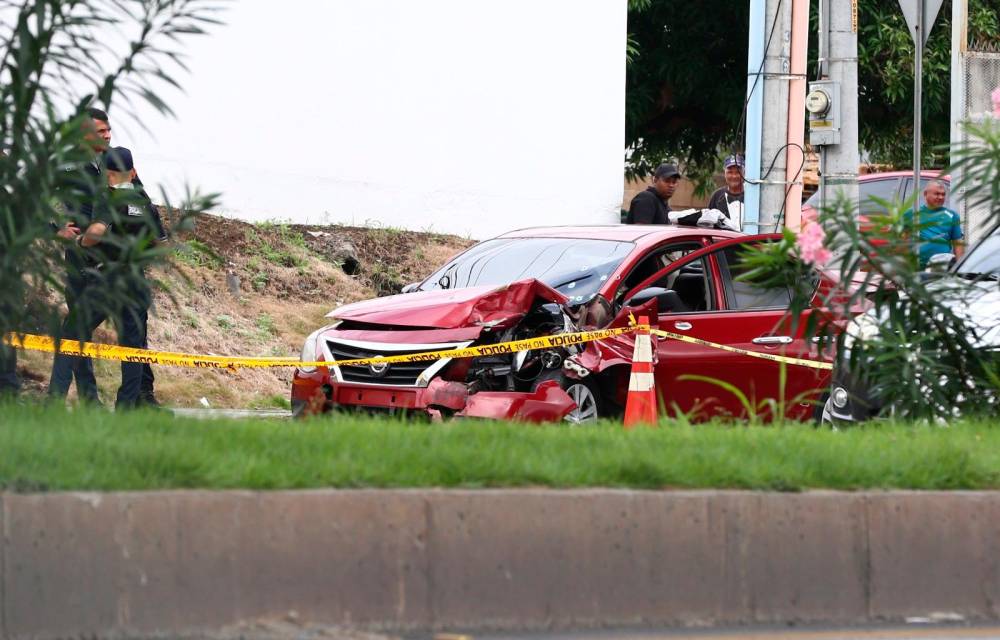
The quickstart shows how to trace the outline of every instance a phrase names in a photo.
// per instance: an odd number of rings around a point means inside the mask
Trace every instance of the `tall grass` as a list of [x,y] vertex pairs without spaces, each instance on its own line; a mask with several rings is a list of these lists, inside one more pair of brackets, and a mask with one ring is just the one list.
[[892,424],[834,432],[800,424],[746,427],[715,424],[696,426],[662,423],[660,428],[625,431],[614,422],[579,428],[465,421],[446,424],[409,423],[391,419],[343,416],[299,422],[240,420],[200,421],[146,413],[113,414],[107,412],[0,405],[0,485],[11,491],[90,490],[139,490],[177,488],[266,489],[337,487],[524,487],[736,488],[793,491],[816,488],[1000,489],[1000,429],[984,422],[964,422],[947,427]]

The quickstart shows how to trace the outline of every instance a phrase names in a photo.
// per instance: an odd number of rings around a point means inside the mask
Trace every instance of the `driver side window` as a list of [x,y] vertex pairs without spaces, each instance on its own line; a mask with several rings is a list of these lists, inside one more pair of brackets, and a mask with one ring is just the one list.
[[708,274],[705,257],[691,262],[662,276],[648,286],[676,291],[681,304],[677,309],[670,310],[674,313],[685,313],[715,310],[714,300]]
[[699,242],[690,242],[678,243],[657,248],[637,264],[623,281],[617,292],[617,297],[621,297],[640,283],[658,272],[665,267],[686,255],[703,247]]

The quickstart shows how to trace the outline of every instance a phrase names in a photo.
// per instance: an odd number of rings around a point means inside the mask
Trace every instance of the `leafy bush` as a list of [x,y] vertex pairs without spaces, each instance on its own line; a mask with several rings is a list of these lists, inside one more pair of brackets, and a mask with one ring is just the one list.
[[[73,213],[108,193],[107,183],[87,170],[95,158],[92,123],[87,108],[104,107],[113,121],[138,99],[169,115],[170,107],[156,92],[160,86],[179,86],[173,75],[181,53],[180,44],[187,35],[204,33],[204,27],[215,22],[213,8],[207,0],[163,0],[156,2],[121,2],[105,0],[26,0],[3,5],[5,19],[0,25],[0,184],[5,185],[0,204],[0,335],[30,326],[59,335],[61,296],[35,301],[29,310],[30,293],[50,287],[62,294],[64,251],[71,259],[83,261],[85,250],[56,236],[54,231],[69,221],[84,229],[90,220]],[[123,257],[110,268],[86,270],[86,274],[102,293],[77,302],[82,316],[90,313],[114,316],[122,311],[130,291],[142,283],[145,268],[169,255],[168,249],[149,246],[145,240],[121,238],[104,240],[118,245]],[[213,198],[190,194],[181,211],[199,212],[212,204]],[[183,213],[174,219],[174,231],[188,227],[189,217]],[[9,357],[9,352],[0,349],[0,358]],[[122,34],[135,34],[130,42]]]
[[[826,266],[839,271],[842,282],[856,285],[849,291],[834,291],[827,295],[824,305],[842,314],[866,305],[873,310],[838,340],[838,360],[867,388],[889,402],[898,418],[945,420],[963,416],[995,416],[1000,398],[1000,360],[993,351],[978,346],[979,330],[962,315],[963,301],[977,296],[975,279],[932,278],[920,270],[908,240],[916,229],[904,222],[903,210],[913,205],[912,200],[902,205],[885,202],[890,214],[872,217],[865,229],[860,228],[854,204],[841,197],[814,221],[804,221],[806,226],[800,235],[786,230],[782,241],[755,251],[751,258],[755,268],[749,275],[787,283],[805,282],[789,266],[788,255],[793,252],[808,261],[830,259]],[[961,169],[962,180],[951,188],[967,188],[966,202],[974,206],[988,205],[990,213],[987,229],[1000,222],[1000,118],[978,124],[967,124],[973,142],[957,152],[953,167]],[[810,306],[811,291],[798,285],[790,313],[793,319]],[[819,311],[812,312],[805,332],[819,336]],[[820,250],[803,239],[818,236],[825,246]]]

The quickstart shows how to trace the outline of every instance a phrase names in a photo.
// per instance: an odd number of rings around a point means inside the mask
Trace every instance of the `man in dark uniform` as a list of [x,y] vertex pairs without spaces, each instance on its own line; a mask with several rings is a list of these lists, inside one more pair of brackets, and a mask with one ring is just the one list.
[[[93,155],[91,161],[82,167],[80,174],[68,177],[62,189],[62,200],[71,219],[62,227],[55,226],[58,236],[68,240],[79,240],[80,227],[85,227],[94,219],[95,199],[105,183],[101,165],[102,153],[110,146],[111,130],[107,113],[97,108],[89,108],[88,112],[89,120],[84,121],[84,139]],[[57,356],[54,361],[49,390],[51,394],[64,397],[73,378],[76,379],[78,397],[82,400],[99,404],[98,389],[91,358],[68,358]],[[71,319],[80,325],[72,333],[79,334],[88,322],[77,309],[80,297],[88,287],[87,264],[78,251],[71,248],[65,252],[66,269],[66,298],[68,310],[67,320]],[[70,337],[64,333],[63,338]]]
[[[94,155],[92,161],[83,167],[83,176],[68,180],[64,203],[72,219],[61,228],[56,227],[57,235],[67,240],[75,240],[80,232],[79,226],[87,227],[94,217],[95,186],[103,190],[108,183],[102,167],[103,154],[111,145],[111,127],[107,112],[91,107],[88,111],[89,120],[85,121],[86,130],[84,137]],[[70,375],[76,378],[78,396],[84,400],[99,404],[97,385],[91,358],[80,357],[61,361],[60,366],[70,366],[71,372],[53,367],[53,378],[58,378],[60,388],[63,379]],[[66,254],[67,269],[66,288],[67,303],[70,313],[75,309],[78,297],[88,284],[87,265],[76,251],[68,250]],[[151,406],[159,406],[154,394],[154,377],[150,366],[146,364],[143,368],[140,403]],[[142,184],[134,170],[132,182],[141,189]],[[82,321],[81,314],[76,314],[78,321]]]
[[625,224],[669,224],[668,214],[671,210],[668,201],[673,194],[679,181],[681,174],[673,164],[664,163],[658,166],[654,173],[652,185],[632,198]]
[[[158,212],[141,186],[137,189],[134,182],[136,178],[131,152],[127,149],[121,147],[108,150],[103,159],[111,196],[107,202],[99,205],[90,224],[79,238],[79,245],[88,250],[91,268],[102,275],[104,283],[120,284],[113,292],[98,283],[91,282],[82,294],[102,298],[106,306],[115,308],[113,318],[118,334],[118,345],[143,349],[147,343],[147,322],[151,293],[144,273],[127,273],[128,264],[121,260],[123,253],[135,246],[147,246],[165,238]],[[140,399],[144,368],[148,365],[123,361],[121,365],[122,381],[116,399],[116,409],[134,408],[142,404]],[[71,313],[64,323],[64,336],[72,339],[89,340],[92,333],[106,318],[104,313],[85,312],[82,320]],[[58,355],[53,367],[53,378],[50,384],[50,394],[64,396],[68,387],[68,375],[57,376],[57,370],[65,372],[64,362],[74,357]]]

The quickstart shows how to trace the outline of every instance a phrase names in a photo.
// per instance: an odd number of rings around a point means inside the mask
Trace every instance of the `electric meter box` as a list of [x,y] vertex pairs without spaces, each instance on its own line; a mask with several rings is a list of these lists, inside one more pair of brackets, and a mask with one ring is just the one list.
[[827,80],[810,82],[805,104],[809,119],[809,143],[814,146],[829,145],[835,145],[840,143],[841,122],[840,111],[840,87],[839,82]]

